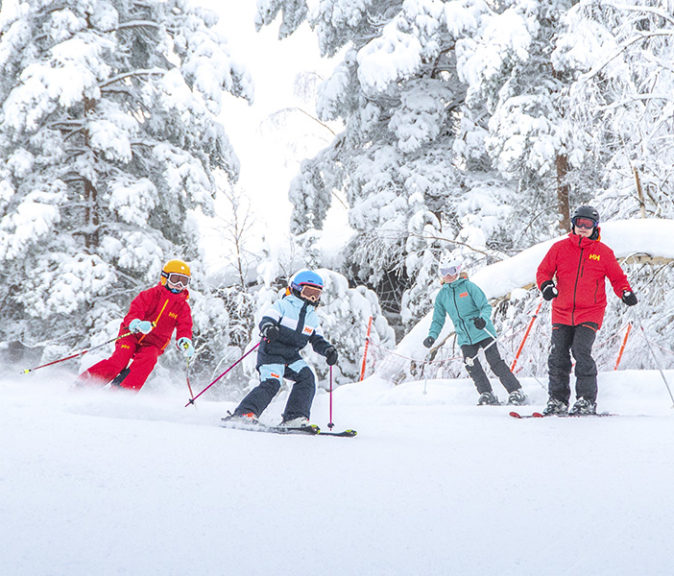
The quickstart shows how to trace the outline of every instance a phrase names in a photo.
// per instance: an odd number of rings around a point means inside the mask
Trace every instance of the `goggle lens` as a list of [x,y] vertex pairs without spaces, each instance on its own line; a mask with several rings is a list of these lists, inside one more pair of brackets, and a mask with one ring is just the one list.
[[596,226],[596,222],[589,218],[581,217],[577,217],[574,221],[574,225],[579,228],[586,229],[592,229]]
[[190,277],[182,274],[174,273],[170,273],[168,276],[168,283],[172,285],[180,285],[184,288],[188,286],[190,281]]
[[303,285],[300,293],[302,297],[312,302],[317,302],[320,298],[322,293],[322,289],[318,287],[306,285]]
[[450,266],[452,267],[444,267],[440,268],[440,273],[444,276],[455,276],[459,271],[459,267],[455,266]]

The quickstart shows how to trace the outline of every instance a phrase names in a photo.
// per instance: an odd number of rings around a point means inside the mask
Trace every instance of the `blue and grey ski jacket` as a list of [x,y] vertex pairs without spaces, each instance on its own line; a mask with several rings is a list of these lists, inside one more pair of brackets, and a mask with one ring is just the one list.
[[261,331],[266,324],[273,324],[279,327],[279,337],[269,342],[263,339],[258,352],[257,363],[258,368],[264,364],[281,364],[288,365],[300,359],[299,351],[309,343],[317,353],[325,356],[325,352],[331,345],[321,334],[319,318],[315,312],[315,307],[293,295],[287,295],[264,310],[259,326]]
[[[444,284],[435,300],[433,317],[428,336],[437,339],[444,325],[446,314],[450,317],[454,326],[459,346],[475,344],[490,337],[486,330],[496,337],[496,330],[490,319],[491,313],[491,308],[483,291],[475,284],[465,278],[460,278],[453,282]],[[482,317],[486,322],[485,329],[479,330],[475,327],[473,320],[478,317]]]

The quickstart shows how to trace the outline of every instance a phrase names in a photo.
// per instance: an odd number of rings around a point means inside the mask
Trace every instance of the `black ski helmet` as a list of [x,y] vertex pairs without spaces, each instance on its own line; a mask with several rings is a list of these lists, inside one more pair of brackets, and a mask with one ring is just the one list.
[[588,205],[584,205],[577,207],[571,219],[573,224],[577,217],[582,217],[592,219],[596,224],[596,226],[599,222],[599,214],[597,210],[593,207]]
[[576,219],[579,218],[584,218],[591,219],[594,223],[594,227],[590,236],[589,239],[594,240],[599,240],[599,231],[598,227],[599,221],[599,213],[594,207],[587,205],[577,207],[571,219],[572,227],[572,232],[575,233]]

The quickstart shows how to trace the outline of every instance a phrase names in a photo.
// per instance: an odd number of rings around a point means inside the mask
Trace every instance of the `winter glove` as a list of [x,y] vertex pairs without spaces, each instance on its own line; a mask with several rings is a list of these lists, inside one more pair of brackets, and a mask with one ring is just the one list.
[[557,288],[552,280],[548,280],[541,285],[541,291],[542,295],[545,300],[549,301],[557,297],[559,293]]
[[481,317],[477,317],[473,319],[473,322],[475,326],[478,330],[483,330],[486,326],[486,321]]
[[189,338],[185,337],[181,337],[177,342],[179,348],[183,353],[183,354],[187,359],[191,359],[193,357],[195,350],[193,346],[192,342]]
[[129,324],[129,330],[133,333],[137,333],[139,332],[143,334],[149,334],[152,330],[153,326],[151,322],[138,319],[133,319]]
[[265,324],[261,329],[261,334],[264,339],[268,342],[277,339],[280,333],[278,326],[271,324]]
[[626,290],[627,291],[623,291],[622,297],[622,301],[628,306],[632,306],[637,304],[637,299],[634,293]]
[[332,366],[336,364],[338,359],[338,352],[334,346],[329,346],[325,351],[325,355],[326,361],[329,366]]
[[428,337],[424,339],[423,344],[424,347],[429,348],[432,346],[435,341],[435,338],[428,336]]

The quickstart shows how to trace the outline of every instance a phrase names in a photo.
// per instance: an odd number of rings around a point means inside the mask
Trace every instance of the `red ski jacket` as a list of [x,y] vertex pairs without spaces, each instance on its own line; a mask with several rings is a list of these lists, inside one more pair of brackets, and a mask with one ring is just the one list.
[[183,337],[192,338],[192,322],[191,309],[187,301],[189,296],[188,291],[184,290],[176,295],[161,284],[140,293],[131,303],[129,310],[122,323],[119,334],[127,333],[129,323],[136,318],[152,322],[154,326],[153,330],[147,335],[140,333],[129,336],[136,338],[141,346],[154,346],[160,348],[162,352],[170,342],[174,329],[177,329],[176,339]]
[[600,241],[570,233],[567,238],[555,243],[550,249],[537,269],[536,281],[539,289],[543,283],[556,277],[556,284],[559,294],[552,302],[552,323],[575,326],[587,322],[593,322],[601,327],[607,302],[605,288],[605,278],[609,279],[617,296],[622,297],[623,291],[632,291],[625,274],[618,263],[612,250]]

